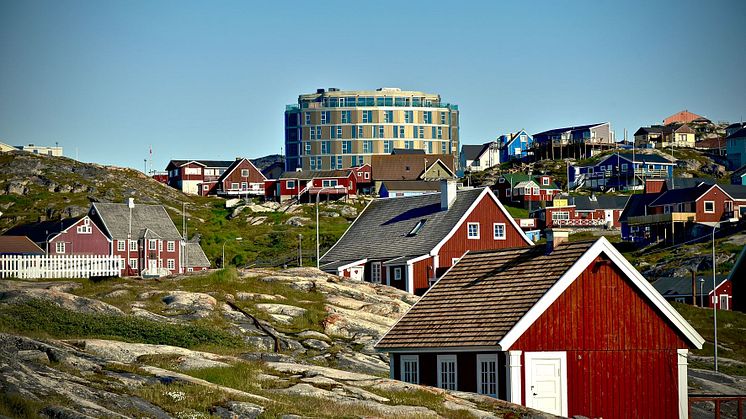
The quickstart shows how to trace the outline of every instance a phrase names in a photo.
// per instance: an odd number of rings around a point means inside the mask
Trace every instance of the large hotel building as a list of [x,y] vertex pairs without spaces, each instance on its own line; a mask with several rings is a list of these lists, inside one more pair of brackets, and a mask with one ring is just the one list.
[[316,93],[299,95],[297,104],[287,105],[285,113],[285,134],[286,170],[291,171],[301,168],[305,170],[317,170],[340,169],[370,163],[373,154],[390,154],[393,149],[419,149],[428,154],[452,154],[457,158],[459,147],[458,105],[442,103],[439,95],[413,91],[403,91],[397,88],[381,88],[374,91],[342,91],[331,87],[327,90],[318,89]]

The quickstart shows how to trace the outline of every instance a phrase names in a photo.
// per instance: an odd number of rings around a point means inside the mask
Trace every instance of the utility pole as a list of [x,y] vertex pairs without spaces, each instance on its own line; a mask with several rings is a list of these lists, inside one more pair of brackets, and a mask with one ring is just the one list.
[[302,238],[303,238],[302,234],[298,234],[298,240],[299,238],[298,247],[298,253],[299,267],[302,267]]

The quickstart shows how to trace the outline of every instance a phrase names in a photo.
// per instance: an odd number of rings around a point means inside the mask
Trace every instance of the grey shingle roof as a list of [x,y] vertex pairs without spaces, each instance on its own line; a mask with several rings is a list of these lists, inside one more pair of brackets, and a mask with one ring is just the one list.
[[186,251],[185,267],[189,268],[202,267],[211,267],[210,262],[204,252],[199,243],[187,242],[186,245]]
[[469,145],[463,144],[461,152],[465,160],[474,160],[479,157],[480,154],[482,154],[482,150],[487,146],[483,144],[475,145]]
[[[150,205],[136,204],[132,210],[132,238],[139,238],[148,231],[165,240],[180,240],[181,236],[179,232],[163,206],[159,205]],[[127,239],[129,224],[129,209],[127,204],[111,203],[93,203],[90,213],[94,218],[98,217],[103,223],[102,228],[114,239]]]
[[387,333],[376,346],[377,349],[412,348],[434,348],[480,346],[495,346],[580,257],[595,243],[589,241],[562,244],[547,256],[544,246],[537,246],[468,253],[421,298]]
[[432,181],[402,180],[404,181],[388,180],[381,183],[390,191],[423,191],[438,192],[440,188],[439,182]]
[[729,196],[735,199],[742,200],[746,199],[746,185],[737,185],[726,184],[722,185],[719,185]]
[[[651,284],[662,296],[667,297],[692,295],[692,286],[691,277],[661,277]],[[704,276],[705,281],[702,284],[702,292],[706,295],[713,290],[712,277],[711,275],[708,276]],[[725,275],[716,275],[716,283],[718,284],[727,278]],[[696,286],[696,293],[700,294],[700,281],[697,279]]]
[[703,194],[712,187],[712,185],[702,184],[694,187],[669,190],[664,192],[657,198],[648,205],[653,206],[667,205],[679,203],[692,202],[699,198]]
[[574,196],[571,201],[576,206],[576,210],[586,210],[609,209],[623,209],[628,201],[629,196],[600,195],[593,199],[589,196]]
[[[456,200],[448,211],[441,210],[440,193],[426,194],[407,197],[377,199],[371,202],[340,239],[321,259],[321,264],[339,261],[353,261],[367,258],[371,260],[386,260],[404,256],[417,257],[430,252],[453,228],[477,198],[483,193],[484,189],[458,190]],[[420,220],[426,220],[424,225],[416,235],[408,235]]]

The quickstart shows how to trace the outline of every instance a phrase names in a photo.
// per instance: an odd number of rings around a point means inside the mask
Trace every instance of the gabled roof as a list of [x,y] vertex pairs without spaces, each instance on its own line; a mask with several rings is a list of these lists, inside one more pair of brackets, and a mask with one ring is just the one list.
[[280,177],[280,179],[300,179],[307,180],[323,178],[345,178],[349,177],[352,172],[351,169],[341,169],[337,170],[332,170],[310,171],[296,171],[284,172]]
[[701,348],[704,340],[604,237],[592,242],[564,243],[547,255],[544,246],[539,246],[467,253],[392,327],[376,345],[379,350],[401,351],[440,348],[492,348],[503,351],[509,350],[517,340],[583,272],[599,256],[604,255],[645,299],[687,340],[695,347]]
[[420,191],[439,192],[440,188],[439,182],[433,181],[414,180],[412,181],[404,180],[406,181],[389,180],[387,181],[383,181],[382,183],[388,191]]
[[199,243],[191,242],[186,242],[186,251],[185,266],[186,268],[205,267],[211,267],[210,262],[204,252]]
[[[631,162],[633,161],[642,163],[649,163],[664,164],[675,165],[675,163],[657,154],[625,153],[619,153],[619,157],[627,160]],[[614,155],[612,154],[606,157],[608,158]]]
[[663,124],[668,124],[674,122],[690,122],[694,120],[702,118],[707,119],[700,115],[692,113],[687,110],[683,110],[671,115],[663,120]]
[[701,184],[694,187],[668,190],[664,192],[657,198],[648,205],[653,206],[669,205],[679,203],[693,202],[715,185]]
[[449,170],[454,171],[455,163],[454,156],[447,154],[400,154],[398,155],[373,155],[371,159],[371,167],[372,177],[375,181],[392,180],[417,180],[425,170],[439,159]]
[[227,160],[189,160],[183,159],[181,160],[171,160],[167,166],[167,171],[171,167],[180,167],[193,162],[197,164],[201,165],[205,167],[216,168],[227,168],[235,161]]
[[[163,206],[159,205],[152,205],[136,204],[132,210],[131,225],[132,239],[141,238],[148,231],[165,240],[180,240],[181,236],[179,232]],[[127,204],[111,203],[93,203],[89,213],[92,217],[97,217],[103,222],[103,229],[111,239],[126,239],[128,236],[130,215],[130,211]]]
[[746,185],[719,184],[719,187],[727,194],[733,199],[742,200],[746,200]]
[[746,176],[746,165],[744,165],[732,172],[731,177],[743,177],[745,174]]
[[47,237],[52,238],[55,233],[60,233],[76,223],[83,218],[82,215],[81,217],[77,217],[60,220],[50,221],[45,221],[15,226],[4,233],[4,235],[13,236],[26,236],[34,242],[37,243],[43,243],[47,241]]
[[[652,282],[653,287],[664,297],[683,296],[692,296],[692,281],[691,277],[662,277]],[[713,290],[712,276],[710,275],[704,278],[706,280],[701,283],[702,287],[701,289],[705,296]],[[719,284],[726,279],[726,275],[716,275],[716,283]],[[696,292],[698,296],[700,293],[700,281],[697,280],[696,285]]]
[[26,236],[2,235],[4,236],[0,236],[0,254],[25,255],[42,255],[46,253],[39,246]]
[[709,178],[687,178],[675,177],[672,182],[671,178],[665,178],[666,186],[667,190],[675,189],[679,189],[695,187],[703,183],[710,185],[717,183],[713,179]]
[[469,145],[465,144],[462,145],[461,154],[465,160],[476,160],[482,153],[483,148],[484,150],[485,145]]
[[503,147],[509,147],[511,143],[515,141],[517,139],[519,139],[520,135],[523,134],[527,136],[527,139],[531,138],[531,134],[530,136],[524,129],[522,129],[518,131],[517,132],[508,134],[506,137],[507,138],[503,145]]
[[553,129],[541,132],[533,135],[552,135],[575,131],[582,131],[587,130],[591,128],[607,124],[609,123],[605,122],[603,123],[591,124],[585,125],[566,127]]
[[735,139],[746,138],[746,127],[742,128],[737,131],[726,137],[726,139]]
[[521,187],[525,186],[525,182],[531,181],[532,182],[541,189],[549,190],[550,189],[560,189],[558,185],[553,181],[548,185],[543,185],[540,178],[544,176],[553,177],[549,175],[534,175],[530,177],[526,174],[522,173],[509,173],[499,176],[504,178],[506,182],[514,187]]
[[[340,261],[352,261],[366,258],[370,260],[386,260],[406,256],[417,257],[431,252],[457,227],[464,217],[480,199],[494,199],[496,204],[501,206],[488,188],[457,190],[457,198],[449,210],[441,210],[440,193],[425,194],[416,196],[376,199],[369,204],[339,240],[321,259],[322,264]],[[418,223],[424,220],[425,224],[414,236],[409,234]],[[532,243],[526,238],[527,243]]]
[[628,217],[641,216],[645,215],[647,206],[661,195],[661,193],[656,193],[654,194],[634,194],[630,196],[620,216],[619,221],[623,222],[627,221]]
[[258,169],[251,161],[245,158],[237,159],[223,172],[223,174],[218,178],[217,182],[221,182],[233,172],[237,168],[245,161],[258,173],[262,176],[263,180],[267,180],[267,179],[263,172]]
[[602,209],[616,209],[620,210],[624,208],[630,196],[599,195],[593,197],[580,195],[582,196],[575,196],[571,197],[571,203],[575,205],[576,210],[585,211],[590,211]]

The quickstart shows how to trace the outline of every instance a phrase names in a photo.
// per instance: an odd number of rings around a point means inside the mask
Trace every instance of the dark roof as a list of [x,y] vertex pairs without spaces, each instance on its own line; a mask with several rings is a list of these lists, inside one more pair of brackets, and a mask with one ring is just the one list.
[[661,195],[659,192],[654,194],[634,194],[630,196],[620,216],[619,221],[622,222],[626,221],[628,217],[639,216],[645,215],[646,206]]
[[670,177],[665,179],[666,183],[666,187],[668,190],[675,189],[679,189],[695,187],[702,183],[710,185],[716,184],[714,180],[710,178],[685,178],[675,177],[672,184]]
[[548,185],[544,185],[541,181],[541,177],[547,176],[552,177],[551,175],[532,175],[530,178],[528,174],[520,173],[509,173],[501,175],[498,179],[502,178],[513,187],[517,185],[522,182],[525,182],[530,180],[537,184],[540,189],[560,189],[558,185],[553,181]]
[[171,166],[179,167],[190,162],[195,162],[203,165],[207,167],[228,168],[235,160],[192,160],[182,159],[180,160],[171,160],[167,166],[167,168]]
[[[133,239],[143,237],[147,234],[151,236],[155,236],[165,240],[181,240],[181,235],[163,206],[159,205],[153,205],[135,204],[132,210],[131,230]],[[110,238],[117,239],[126,239],[129,231],[129,209],[127,204],[111,203],[93,203],[90,212],[91,216],[98,217],[103,223],[103,229],[107,231]]]
[[[645,134],[669,134],[673,132],[680,132],[695,133],[688,125],[679,123],[672,123],[667,125],[654,125],[647,127],[641,127],[636,131],[634,135]],[[678,130],[683,129],[680,131]]]
[[349,169],[342,169],[338,170],[333,170],[311,171],[296,171],[284,172],[280,177],[280,179],[302,179],[306,180],[322,178],[345,178],[350,176],[351,170]]
[[25,236],[20,236],[4,235],[0,237],[0,254],[25,255],[42,255],[46,253],[35,243]]
[[587,211],[602,209],[623,209],[628,201],[629,196],[598,195],[599,196],[575,196],[571,197],[570,204],[575,206],[576,210]]
[[392,150],[391,154],[394,155],[422,155],[426,152],[422,149],[406,149],[396,148]]
[[746,165],[744,165],[732,172],[731,177],[738,176],[736,177],[741,177],[746,174]]
[[199,243],[187,242],[186,245],[186,251],[185,267],[190,268],[201,267],[205,267],[209,268],[211,266],[209,261]]
[[607,124],[605,123],[596,123],[598,124],[593,124],[576,126],[566,127],[553,129],[541,132],[533,135],[550,135],[559,134],[570,131],[583,131],[597,126]]
[[737,122],[731,124],[726,127],[728,129],[733,128],[737,128],[746,127],[746,123],[744,122]]
[[400,154],[398,155],[373,155],[371,159],[371,167],[372,177],[375,181],[392,180],[416,180],[424,173],[426,164],[428,168],[439,159],[446,167],[453,172],[455,164],[454,157],[448,154]]
[[432,348],[486,346],[495,346],[580,257],[595,243],[586,241],[559,245],[552,253],[546,255],[545,246],[537,246],[468,253],[423,296],[391,329],[375,347],[380,348]]
[[726,139],[745,138],[746,138],[746,127],[742,128],[737,131],[726,137]]
[[440,184],[436,181],[409,180],[401,181],[393,180],[383,181],[381,185],[385,185],[386,189],[390,191],[425,191],[440,192]]
[[668,190],[664,192],[648,205],[651,206],[657,206],[674,204],[679,203],[692,202],[699,198],[703,194],[713,186],[706,184],[702,184],[694,187],[677,189]]
[[482,151],[485,147],[485,145],[468,145],[464,144],[466,145],[462,145],[462,149],[461,152],[465,160],[474,160],[478,158],[482,153]]
[[4,235],[11,236],[26,236],[34,242],[37,243],[44,243],[50,235],[63,231],[79,221],[82,217],[76,217],[61,220],[49,221],[45,221],[15,226],[4,233]]
[[728,276],[728,278],[732,281],[738,278],[740,284],[746,277],[746,246],[743,247],[734,264]]
[[636,153],[633,155],[633,153],[619,153],[619,156],[630,161],[633,161],[633,157],[634,155],[634,162],[650,163],[675,164],[675,163],[657,154],[646,154]]
[[[484,189],[458,190],[456,200],[448,211],[441,209],[440,193],[425,194],[416,196],[378,199],[373,200],[359,216],[340,239],[321,259],[322,264],[340,261],[352,261],[364,259],[385,260],[405,256],[417,257],[430,252],[453,228],[479,196],[483,193]],[[409,235],[416,224],[422,220],[426,220],[424,225],[416,235]]]
[[217,181],[218,183],[222,182],[225,178],[231,174],[231,172],[243,162],[245,161],[267,180],[263,172],[260,171],[249,159],[243,158],[238,158],[221,174]]
[[[692,295],[692,281],[691,277],[661,277],[650,284],[663,296],[667,297]],[[710,275],[704,277],[705,281],[702,284],[702,292],[706,295],[713,290],[712,276]],[[719,284],[726,279],[726,275],[716,275],[716,285]],[[700,294],[700,281],[697,279],[696,286],[696,293]]]
[[725,191],[731,198],[735,199],[742,200],[746,199],[746,185],[721,184],[722,185],[718,185],[721,189]]

